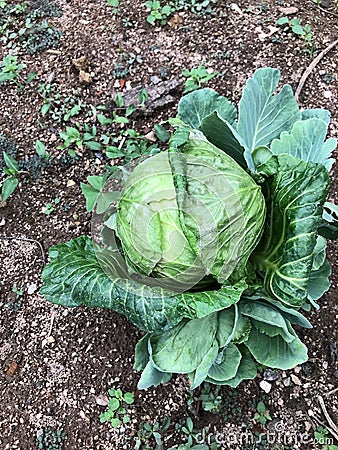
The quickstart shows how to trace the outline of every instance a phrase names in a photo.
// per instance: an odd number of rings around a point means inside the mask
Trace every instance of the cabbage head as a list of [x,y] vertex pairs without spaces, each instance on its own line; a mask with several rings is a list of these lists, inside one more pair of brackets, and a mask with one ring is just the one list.
[[244,277],[248,259],[262,234],[265,215],[265,201],[260,188],[249,175],[228,155],[207,141],[201,134],[194,132],[186,143],[178,149],[173,148],[149,158],[136,167],[126,182],[117,207],[116,230],[121,243],[125,258],[130,269],[148,277],[160,278],[166,287],[176,290],[185,290],[198,284],[224,283],[227,279],[236,280]]

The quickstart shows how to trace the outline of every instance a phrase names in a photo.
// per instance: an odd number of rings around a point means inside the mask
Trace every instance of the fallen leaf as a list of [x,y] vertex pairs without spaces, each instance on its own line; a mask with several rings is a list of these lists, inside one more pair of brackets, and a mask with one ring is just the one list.
[[82,56],[82,57],[72,60],[72,63],[75,68],[79,71],[81,70],[85,71],[89,68],[90,64],[88,60],[85,56]]
[[168,22],[169,25],[174,28],[183,23],[183,20],[181,16],[177,14],[175,14]]
[[6,374],[12,377],[13,376],[14,376],[16,372],[17,372],[19,367],[16,361],[13,361],[9,366],[6,371]]
[[75,181],[70,179],[70,180],[67,181],[66,187],[71,187],[75,185],[76,184]]
[[79,75],[79,81],[84,84],[90,84],[92,81],[92,77],[89,73],[84,71],[85,70],[80,70]]

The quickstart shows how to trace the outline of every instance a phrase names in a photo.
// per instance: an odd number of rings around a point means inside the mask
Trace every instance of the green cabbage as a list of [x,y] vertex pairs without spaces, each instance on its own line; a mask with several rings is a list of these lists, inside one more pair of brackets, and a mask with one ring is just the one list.
[[116,228],[128,266],[134,271],[151,277],[166,279],[168,286],[175,290],[194,286],[201,280],[211,284],[217,282],[221,284],[230,278],[237,281],[245,276],[248,259],[262,234],[265,216],[265,201],[260,188],[248,174],[229,156],[218,149],[196,133],[191,133],[189,140],[179,148],[160,153],[146,160],[137,166],[127,181],[117,207]]

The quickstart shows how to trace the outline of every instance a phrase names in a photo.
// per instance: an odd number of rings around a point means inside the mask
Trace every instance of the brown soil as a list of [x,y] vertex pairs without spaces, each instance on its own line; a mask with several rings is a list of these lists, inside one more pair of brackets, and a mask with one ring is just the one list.
[[[16,192],[0,210],[0,365],[0,449],[37,449],[37,435],[47,428],[64,431],[63,450],[117,450],[135,448],[134,436],[142,420],[152,423],[169,415],[172,423],[164,449],[185,441],[173,425],[190,415],[198,429],[211,425],[210,432],[239,437],[241,429],[252,429],[255,406],[260,399],[268,406],[272,419],[270,430],[274,425],[280,439],[290,432],[290,448],[282,441],[279,448],[276,443],[257,448],[314,449],[313,431],[318,424],[313,414],[326,426],[330,426],[318,404],[318,395],[322,395],[333,422],[338,422],[337,392],[325,395],[337,387],[337,344],[338,310],[337,301],[338,276],[336,263],[338,245],[330,242],[328,254],[333,268],[331,291],[320,301],[321,309],[312,316],[313,329],[299,332],[309,349],[309,362],[294,370],[280,373],[268,395],[259,386],[263,374],[235,390],[221,388],[224,407],[219,415],[202,411],[197,400],[189,407],[189,386],[185,377],[176,376],[169,384],[140,392],[136,387],[139,374],[132,369],[134,346],[142,334],[125,318],[113,312],[87,308],[67,309],[49,304],[38,294],[43,258],[37,242],[12,239],[16,237],[39,241],[45,252],[52,245],[90,232],[90,218],[79,186],[89,175],[102,174],[104,161],[87,149],[74,161],[56,147],[61,144],[58,134],[67,125],[41,115],[42,98],[38,93],[39,84],[53,81],[61,98],[76,96],[88,105],[112,107],[115,96],[129,88],[178,78],[178,87],[172,92],[173,100],[156,110],[132,119],[132,126],[144,134],[150,133],[154,124],[173,115],[184,86],[182,70],[203,64],[220,73],[207,84],[237,103],[246,80],[258,67],[279,67],[282,75],[281,82],[291,84],[294,89],[313,58],[338,36],[338,11],[332,3],[323,1],[322,8],[310,0],[297,0],[292,4],[271,0],[266,2],[239,0],[236,4],[222,1],[212,6],[213,14],[197,16],[188,10],[179,12],[172,24],[154,27],[146,22],[147,13],[144,3],[138,0],[121,2],[117,12],[103,0],[63,0],[59,2],[63,12],[62,17],[49,19],[63,34],[56,51],[45,51],[31,55],[22,46],[17,46],[18,59],[25,64],[23,75],[37,70],[39,76],[20,93],[14,84],[0,83],[0,133],[13,140],[18,150],[16,158],[23,161],[34,155],[36,139],[43,141],[53,161],[41,171],[30,168],[31,175],[23,177]],[[330,137],[338,137],[338,45],[323,58],[310,75],[301,93],[300,104],[304,107],[325,107],[331,111]],[[101,400],[112,386],[135,392],[135,402],[128,410],[132,422],[115,430],[107,424],[100,424],[99,415],[106,409]],[[285,14],[281,8],[293,6],[299,10],[293,16],[312,26],[314,46],[310,55],[302,38],[282,29],[273,30],[276,20]],[[94,80],[89,84],[82,84],[71,60],[85,56],[89,62],[88,72]],[[116,76],[116,65],[121,61],[129,70],[121,84]],[[337,199],[337,165],[334,166],[330,200]],[[50,215],[45,215],[43,208],[56,197],[61,200]],[[244,449],[244,445],[223,442],[220,448]],[[131,53],[142,58],[141,62],[125,63]],[[13,285],[23,290],[23,295],[18,298],[12,291]],[[89,122],[85,116],[88,106],[78,120]],[[4,44],[0,54],[7,55],[8,49]],[[254,432],[269,429],[255,425]],[[150,439],[151,449],[156,444]]]

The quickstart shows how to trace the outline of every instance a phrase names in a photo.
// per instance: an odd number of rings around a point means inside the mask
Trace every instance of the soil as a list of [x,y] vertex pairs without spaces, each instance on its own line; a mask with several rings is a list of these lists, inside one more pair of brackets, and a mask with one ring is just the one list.
[[[111,311],[85,308],[67,309],[50,304],[38,293],[45,256],[50,246],[89,233],[91,216],[86,211],[79,184],[89,175],[101,174],[107,161],[99,152],[82,149],[75,159],[68,157],[66,151],[57,148],[62,142],[58,133],[76,122],[90,123],[90,106],[105,105],[108,111],[115,107],[114,98],[139,86],[150,89],[171,81],[173,86],[155,106],[149,101],[142,113],[131,118],[131,126],[150,138],[154,124],[173,116],[184,88],[182,70],[202,65],[219,73],[207,84],[237,104],[245,81],[259,67],[278,67],[281,72],[281,83],[289,83],[295,90],[304,71],[318,54],[338,37],[338,11],[333,2],[304,0],[287,3],[282,0],[224,2],[210,3],[211,12],[197,15],[188,8],[173,14],[170,24],[152,26],[148,23],[146,5],[138,0],[121,2],[117,9],[108,5],[106,0],[59,0],[62,16],[47,19],[63,33],[58,46],[32,54],[16,38],[12,39],[12,49],[24,65],[22,78],[35,71],[38,76],[20,92],[14,83],[0,83],[0,134],[13,141],[16,158],[29,173],[22,175],[17,191],[0,208],[0,365],[0,449],[22,450],[38,448],[37,438],[63,430],[62,445],[44,444],[43,448],[71,450],[110,450],[133,449],[140,424],[145,421],[153,424],[169,416],[171,420],[170,428],[164,435],[164,449],[185,442],[187,436],[178,431],[176,424],[190,416],[196,429],[217,435],[221,443],[220,448],[315,449],[314,431],[320,423],[332,429],[319,403],[318,396],[322,396],[329,416],[338,424],[337,397],[338,364],[337,347],[338,308],[337,303],[338,274],[336,264],[338,244],[329,242],[328,255],[332,265],[331,288],[320,302],[320,311],[309,315],[314,327],[310,330],[299,330],[300,337],[309,348],[309,361],[293,370],[277,372],[276,377],[264,371],[254,380],[242,383],[236,390],[225,388],[220,389],[223,407],[219,414],[203,411],[200,401],[191,398],[187,378],[177,375],[170,383],[144,391],[136,390],[139,374],[133,370],[134,345],[143,334],[124,317]],[[331,111],[330,137],[338,137],[338,44],[312,70],[300,94],[299,103],[304,108],[323,107]],[[115,429],[98,418],[106,409],[108,390],[113,387],[134,392],[136,401],[127,410],[132,421]],[[43,102],[39,85],[49,83],[54,85],[54,94],[60,94],[61,104],[74,97],[85,104],[80,114],[66,122],[40,113]],[[300,36],[275,25],[277,19],[291,12],[282,8],[297,8],[289,17],[298,17],[303,25],[309,22],[313,35],[310,47]],[[244,431],[270,434],[271,442],[247,446],[240,441]],[[260,399],[267,405],[272,419],[265,427],[253,420]],[[36,140],[42,141],[51,157],[47,165],[35,155]],[[337,164],[332,171],[331,201],[337,200]],[[73,61],[85,57],[85,81]],[[47,0],[30,2],[32,9],[48,4]],[[268,394],[260,387],[263,377],[272,390]],[[9,51],[8,44],[2,41],[1,60]],[[47,216],[45,208],[50,202],[56,208]],[[148,448],[155,448],[155,441],[150,437]],[[14,286],[23,291],[21,296],[12,291]]]

